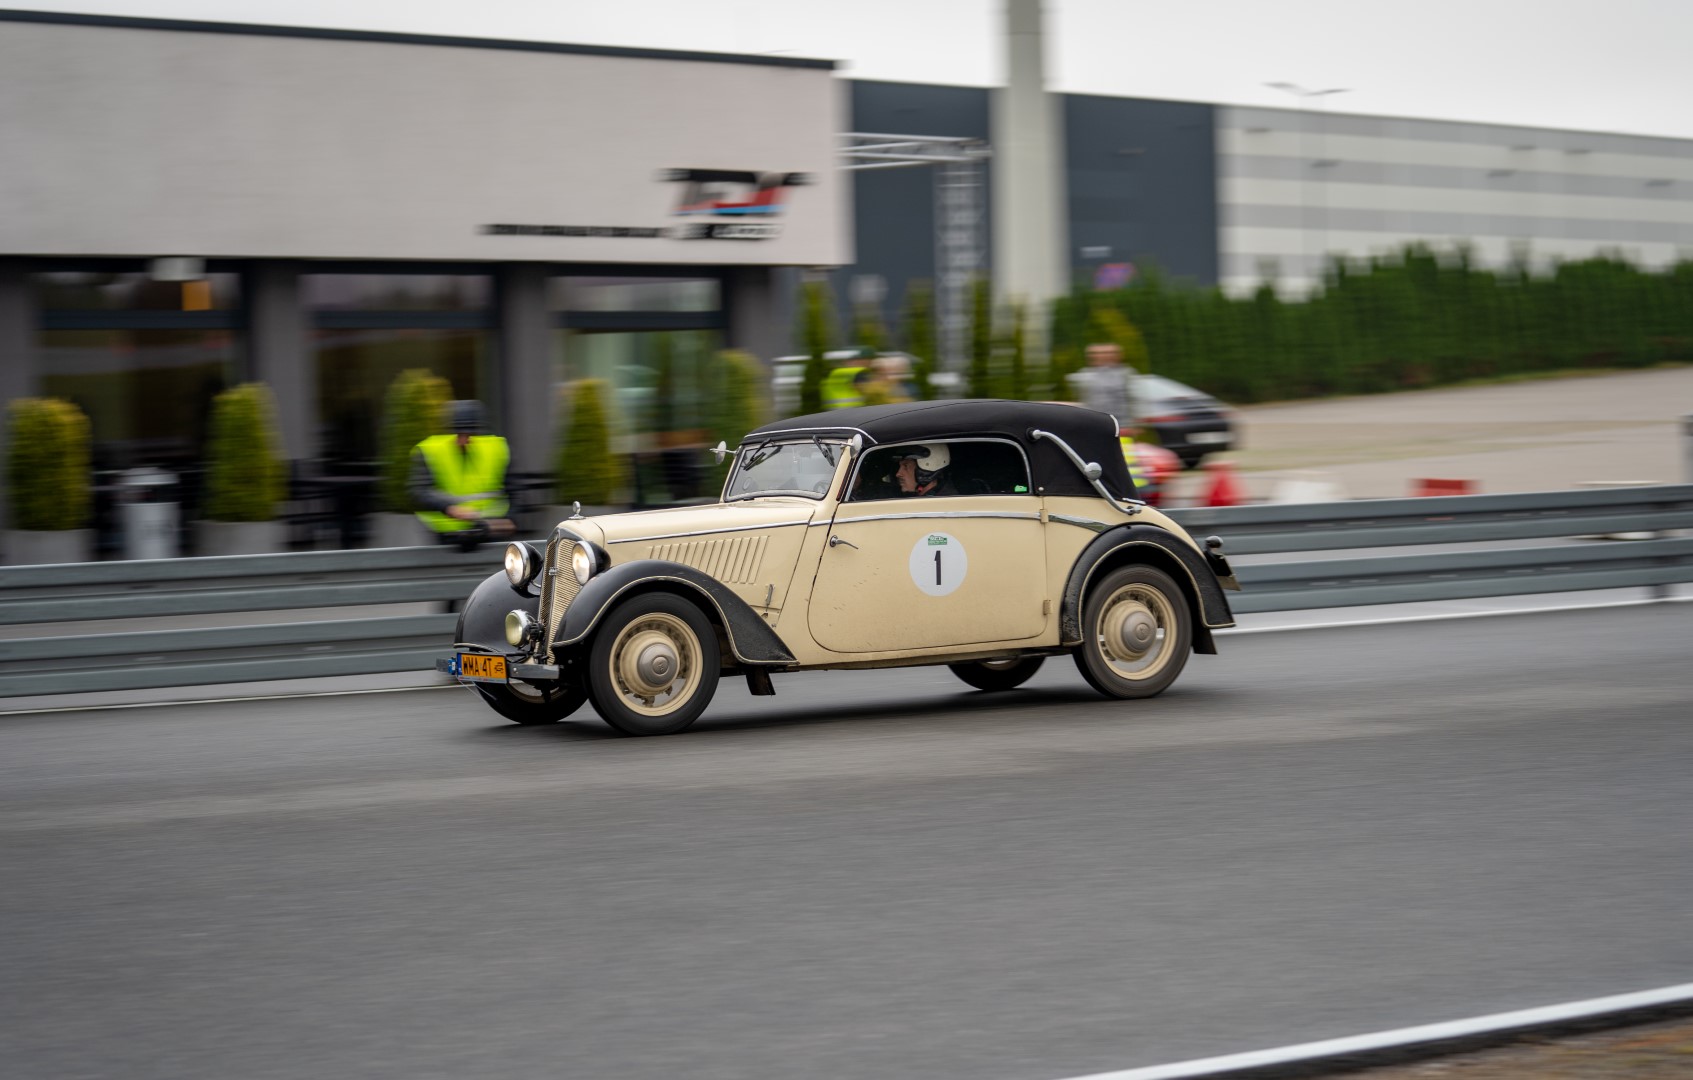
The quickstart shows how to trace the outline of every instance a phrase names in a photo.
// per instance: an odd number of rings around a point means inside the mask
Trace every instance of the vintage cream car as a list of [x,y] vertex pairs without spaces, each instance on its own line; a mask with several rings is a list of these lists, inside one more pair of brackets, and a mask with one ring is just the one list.
[[1191,651],[1215,653],[1212,630],[1234,624],[1223,590],[1237,587],[1215,537],[1198,544],[1174,521],[1137,500],[1119,448],[1116,421],[1105,414],[1062,404],[966,400],[849,408],[770,423],[742,439],[718,504],[562,520],[544,544],[514,543],[506,549],[505,568],[481,583],[464,606],[452,654],[437,661],[505,717],[521,724],[556,723],[588,701],[615,730],[636,736],[678,732],[700,717],[724,674],[741,674],[754,695],[774,693],[772,675],[809,670],[945,664],[969,686],[1004,691],[1027,681],[1049,655],[1072,654],[1088,683],[1110,698],[1150,698],[1173,683]]

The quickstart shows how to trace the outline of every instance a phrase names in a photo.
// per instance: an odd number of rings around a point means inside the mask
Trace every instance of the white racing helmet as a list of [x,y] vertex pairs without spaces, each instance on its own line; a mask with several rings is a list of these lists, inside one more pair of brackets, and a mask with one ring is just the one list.
[[915,461],[918,482],[927,484],[938,473],[950,466],[950,451],[946,444],[930,444],[910,448],[902,454],[902,458],[909,458]]

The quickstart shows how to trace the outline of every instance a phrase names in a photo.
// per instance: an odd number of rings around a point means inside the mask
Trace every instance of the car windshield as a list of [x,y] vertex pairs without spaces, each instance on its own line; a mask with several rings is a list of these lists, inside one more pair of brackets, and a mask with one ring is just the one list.
[[725,494],[727,501],[763,496],[794,495],[818,499],[827,493],[845,445],[842,441],[811,438],[805,440],[769,441],[747,444],[740,449]]

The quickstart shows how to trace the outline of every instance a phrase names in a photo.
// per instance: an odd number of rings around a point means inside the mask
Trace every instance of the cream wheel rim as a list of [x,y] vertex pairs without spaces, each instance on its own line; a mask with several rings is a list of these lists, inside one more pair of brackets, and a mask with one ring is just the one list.
[[1112,594],[1101,607],[1095,628],[1095,642],[1111,672],[1124,680],[1141,681],[1153,678],[1169,664],[1174,651],[1172,647],[1176,623],[1176,613],[1170,600],[1161,590],[1145,584],[1136,583],[1124,586]]
[[664,716],[682,707],[692,698],[700,682],[700,644],[694,632],[685,621],[669,613],[658,612],[638,617],[622,629],[613,644],[609,657],[610,674],[622,703],[635,712],[652,717]]

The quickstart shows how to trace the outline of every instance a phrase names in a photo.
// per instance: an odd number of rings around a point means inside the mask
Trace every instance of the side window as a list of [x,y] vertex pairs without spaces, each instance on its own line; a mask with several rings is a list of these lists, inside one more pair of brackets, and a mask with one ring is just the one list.
[[[984,441],[938,442],[878,447],[867,453],[855,476],[849,501],[909,498],[921,495],[940,496],[1024,495],[1032,491],[1023,453],[1014,445],[1006,442]],[[925,491],[908,491],[902,486],[899,474],[902,461],[937,445],[945,448],[948,463],[938,476],[931,476]]]

